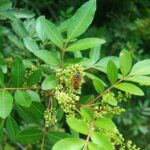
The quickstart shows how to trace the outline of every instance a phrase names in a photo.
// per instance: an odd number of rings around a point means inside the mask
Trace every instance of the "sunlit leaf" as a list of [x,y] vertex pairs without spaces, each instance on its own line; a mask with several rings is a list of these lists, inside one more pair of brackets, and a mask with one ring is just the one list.
[[115,83],[117,81],[118,77],[118,72],[117,68],[115,64],[112,60],[110,60],[107,65],[107,76],[111,84]]
[[96,127],[108,130],[115,130],[116,128],[116,126],[111,119],[103,117],[104,118],[101,118],[97,119],[95,123]]
[[81,139],[75,138],[66,138],[64,139],[63,139],[59,141],[53,146],[52,150],[60,150],[61,147],[61,150],[81,150],[81,149],[84,145],[85,141]]
[[46,77],[43,82],[42,84],[42,88],[43,90],[47,90],[54,89],[56,87],[57,83],[57,79],[55,75],[51,75],[47,77]]
[[32,102],[32,100],[29,94],[25,91],[17,90],[15,93],[14,97],[17,104],[19,104],[21,106],[26,107],[30,107]]
[[47,50],[40,50],[35,53],[34,54],[43,61],[47,64],[51,66],[55,66],[56,67],[57,65],[57,68],[60,64],[60,60],[58,59],[56,54]]
[[91,138],[93,142],[103,148],[101,149],[103,150],[114,150],[113,146],[109,138],[102,134],[97,132],[93,132],[92,136],[91,137]]
[[26,48],[31,52],[34,53],[38,50],[39,50],[39,48],[37,44],[33,39],[29,37],[25,37],[23,40]]
[[122,91],[124,91],[131,94],[136,95],[143,96],[144,94],[142,90],[138,87],[130,83],[120,83],[114,86],[114,87]]
[[89,0],[89,1],[82,5],[73,16],[70,20],[70,22],[67,33],[67,39],[69,40],[73,39],[77,37],[86,31],[89,26],[91,23],[93,19],[96,8],[96,0]]
[[97,38],[87,38],[79,40],[78,41],[70,45],[66,50],[69,51],[76,51],[85,50],[99,46],[104,43],[105,43],[105,41],[101,39]]
[[67,124],[73,129],[79,132],[79,133],[88,134],[88,127],[87,123],[83,120],[71,117],[69,118],[67,118]]
[[90,51],[89,56],[93,63],[93,64],[97,62],[100,58],[100,50],[101,46],[97,46],[99,47],[92,48]]
[[138,62],[133,66],[129,75],[129,76],[134,75],[149,75],[150,73],[150,59],[146,59],[148,60],[145,60]]
[[120,61],[120,69],[123,75],[124,76],[128,74],[132,66],[132,59],[130,53],[126,50],[122,50],[124,51],[121,51],[119,59]]
[[27,18],[25,19],[30,18],[31,18],[35,16],[35,14],[31,11],[24,9],[12,9],[8,11],[15,16],[17,18]]
[[4,119],[5,118],[9,115],[12,109],[13,105],[13,98],[11,94],[7,91],[0,91],[0,117]]
[[131,76],[130,78],[130,76],[124,79],[128,81],[136,82],[143,85],[150,85],[150,77],[144,76]]
[[55,45],[62,49],[63,47],[63,38],[61,34],[55,25],[56,24],[54,24],[50,21],[46,19],[44,19],[46,18],[42,16],[37,19],[36,27],[36,31],[40,39],[44,42],[46,39],[50,39]]
[[84,119],[88,121],[92,121],[92,120],[94,117],[93,111],[87,107],[81,107],[80,110],[81,114]]

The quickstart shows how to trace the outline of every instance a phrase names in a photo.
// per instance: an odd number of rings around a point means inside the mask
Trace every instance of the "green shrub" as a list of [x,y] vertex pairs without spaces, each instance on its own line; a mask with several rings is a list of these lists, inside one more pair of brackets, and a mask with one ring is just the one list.
[[120,114],[126,110],[121,107],[121,103],[129,101],[132,95],[139,96],[144,96],[144,92],[139,88],[138,84],[146,85],[150,85],[150,59],[146,59],[133,64],[131,54],[125,49],[122,50],[119,56],[109,56],[101,58],[100,53],[101,47],[107,42],[103,39],[92,37],[88,37],[82,38],[81,36],[88,28],[92,22],[96,9],[96,0],[90,0],[81,6],[72,17],[57,26],[49,20],[42,16],[35,18],[35,14],[22,8],[18,11],[11,9],[11,2],[3,0],[0,4],[0,20],[1,18],[0,35],[1,44],[0,75],[0,139],[2,148],[9,149],[16,147],[30,149],[77,150],[81,149],[98,150],[102,149],[107,150],[119,149],[122,150],[140,150],[131,141],[125,140],[113,121],[113,117]]

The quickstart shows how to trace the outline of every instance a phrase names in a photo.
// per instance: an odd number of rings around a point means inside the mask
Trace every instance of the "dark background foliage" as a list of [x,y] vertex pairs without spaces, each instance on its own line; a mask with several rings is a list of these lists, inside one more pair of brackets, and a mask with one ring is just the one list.
[[[108,42],[102,48],[101,52],[102,57],[110,55],[117,55],[123,49],[127,49],[132,55],[135,60],[142,60],[150,57],[150,10],[150,1],[148,0],[140,1],[142,0],[125,0],[127,1],[119,0],[97,0],[97,9],[96,13],[95,18],[90,28],[86,34],[86,36],[95,36],[104,38]],[[128,110],[120,116],[116,118],[116,122],[120,130],[124,135],[126,139],[131,139],[139,146],[146,150],[150,149],[150,118],[150,88],[146,88],[145,92],[146,96],[143,98],[131,98],[134,99],[123,106]],[[25,8],[34,12],[38,15],[44,15],[48,18],[59,24],[59,22],[71,17],[78,7],[87,0],[33,0],[35,1],[27,0],[13,0],[13,7],[18,8]]]

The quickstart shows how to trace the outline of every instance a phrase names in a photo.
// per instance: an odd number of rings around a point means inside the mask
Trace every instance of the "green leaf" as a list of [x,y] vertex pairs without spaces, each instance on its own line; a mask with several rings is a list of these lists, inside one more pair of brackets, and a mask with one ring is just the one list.
[[15,93],[14,97],[17,104],[19,104],[21,106],[26,107],[30,107],[32,102],[30,95],[25,91],[17,90]]
[[25,92],[28,93],[30,96],[32,101],[39,102],[40,102],[40,96],[39,95],[36,91],[28,90]]
[[85,75],[90,79],[94,81],[94,80],[97,81],[99,80],[98,84],[99,83],[101,82],[103,86],[104,85],[106,87],[108,86],[99,78],[93,74],[86,72]]
[[81,114],[84,120],[85,119],[87,121],[92,121],[94,117],[93,111],[87,107],[81,107],[80,110]]
[[79,36],[80,35],[85,32],[90,25],[93,19],[96,8],[96,0],[89,0],[89,1],[82,5],[73,16],[70,20],[70,21],[67,33],[67,38],[70,42],[70,40],[75,38]]
[[0,53],[0,68],[2,69],[3,73],[7,73],[7,65],[2,53]]
[[86,72],[85,74],[88,78],[92,80],[93,82],[94,87],[97,92],[100,93],[104,90],[104,86],[107,87],[107,86],[101,79],[94,75],[90,73]]
[[[98,145],[94,143],[90,142],[88,144],[88,150],[107,150],[105,148]],[[84,149],[83,148],[83,150],[84,150]]]
[[107,65],[107,76],[111,84],[115,83],[117,81],[118,77],[118,72],[117,68],[115,64],[112,60],[110,60]]
[[[42,29],[44,29],[43,26],[43,22],[42,24],[43,21],[41,20],[45,19],[43,17],[39,17],[36,21],[36,32],[41,41],[44,43],[48,40],[48,38],[47,34],[45,30]],[[45,28],[46,28],[46,27],[45,26]],[[43,33],[43,31],[44,31],[44,32]]]
[[79,64],[82,60],[82,58],[69,58],[65,60],[64,66],[68,66],[72,64]]
[[65,132],[53,131],[49,131],[46,136],[47,140],[49,144],[54,145],[57,141],[67,138],[68,138],[73,136]]
[[4,124],[5,120],[0,119],[0,141],[1,143],[4,139],[3,136],[3,132]]
[[144,94],[142,90],[138,87],[130,83],[120,83],[114,86],[114,87],[122,91],[124,91],[131,94],[136,95],[143,96]]
[[102,134],[101,133],[93,132],[91,138],[93,142],[94,143],[101,147],[102,149],[103,150],[114,150],[113,146],[109,138]]
[[20,9],[22,8],[18,9],[12,9],[8,11],[17,18],[25,19],[24,18],[26,19],[34,17],[35,15],[33,12],[25,9]]
[[59,106],[57,109],[56,114],[57,121],[61,121],[63,119],[64,113],[63,109]]
[[133,66],[129,75],[129,76],[134,75],[149,75],[150,73],[150,59],[146,59],[148,60],[145,60],[138,62]]
[[5,118],[9,115],[13,107],[13,98],[11,94],[9,92],[5,91],[0,91],[0,117],[4,119]]
[[130,53],[126,50],[122,50],[124,51],[121,51],[119,59],[120,61],[120,69],[123,75],[124,76],[128,74],[132,66],[132,59]]
[[42,138],[42,133],[43,135],[42,131],[35,127],[29,127],[25,129],[24,129],[17,134],[17,141],[21,143],[26,144],[28,143],[31,144],[41,140]]
[[115,64],[117,67],[118,69],[119,67],[119,61],[118,57],[114,56],[107,56],[109,57],[105,57],[101,59],[101,60],[97,62],[94,68],[101,71],[105,73],[107,72],[107,65],[110,60],[112,60]]
[[30,68],[31,69],[34,65],[35,64],[31,61],[33,60],[29,60],[25,59],[24,58],[23,63],[25,67],[26,68]]
[[83,56],[81,52],[82,51],[75,51],[74,54],[74,58],[82,58]]
[[17,47],[22,50],[26,49],[25,48],[21,40],[20,39],[19,40],[17,36],[9,32],[9,34],[7,34],[8,38],[10,41],[11,42]]
[[36,42],[38,39],[34,37],[36,36],[37,37],[36,33],[36,29],[35,28],[36,22],[35,18],[31,18],[33,19],[26,19],[24,22],[25,27],[28,32],[30,37],[33,37]]
[[41,70],[37,70],[35,71],[31,74],[27,80],[27,85],[30,87],[38,83],[40,80],[42,76],[42,71]]
[[102,117],[104,118],[101,118],[97,120],[96,119],[95,125],[96,127],[108,130],[115,130],[116,128],[116,126],[112,120],[108,118]]
[[97,79],[93,79],[93,84],[96,91],[96,92],[100,93],[103,92],[104,88],[104,86],[103,82],[100,81],[102,80],[95,78]]
[[16,140],[16,134],[18,133],[19,129],[19,128],[16,121],[14,119],[11,115],[7,118],[6,123],[6,127],[8,134],[8,136],[12,142],[15,142]]
[[66,138],[64,139],[63,139],[59,141],[53,146],[52,150],[60,150],[61,147],[61,150],[82,150],[80,149],[84,146],[85,142],[84,140],[76,138]]
[[0,0],[0,10],[5,10],[11,8],[12,4],[13,3],[9,0]]
[[6,35],[10,32],[9,29],[5,28],[7,27],[0,26],[0,36],[2,36]]
[[150,85],[150,77],[144,76],[131,76],[130,78],[130,76],[124,79],[128,81],[136,82],[143,85]]
[[84,134],[88,134],[88,130],[89,132],[88,127],[88,126],[86,122],[84,122],[84,120],[79,119],[71,117],[69,118],[67,118],[67,124],[73,129],[79,132],[80,133]]
[[55,66],[56,67],[57,65],[57,68],[60,64],[60,60],[58,59],[56,54],[47,50],[40,50],[35,53],[34,54],[43,61],[47,64],[51,66]]
[[78,41],[70,45],[66,50],[69,51],[76,51],[85,50],[99,46],[104,43],[106,42],[102,39],[96,38],[86,38],[84,39],[78,40]]
[[23,82],[25,73],[25,69],[23,63],[21,59],[17,57],[17,58],[14,59],[12,66],[11,74],[12,80],[11,80],[13,88],[14,87],[22,87]]
[[26,30],[24,25],[22,21],[18,19],[15,19],[14,21],[14,18],[11,24],[13,29],[18,36],[23,39],[24,38],[28,36],[28,34],[27,30]]
[[34,53],[38,50],[39,50],[39,48],[37,44],[33,39],[29,37],[25,37],[23,40],[26,48],[31,52]]
[[[93,61],[91,59],[83,57],[81,63],[80,61],[80,65],[84,67],[85,68],[90,68],[88,67],[93,65]],[[79,52],[78,50],[77,52]]]
[[0,9],[0,18],[1,20],[5,20],[8,19],[12,21],[16,20],[16,17],[11,14],[8,10],[4,11],[6,10],[2,11],[4,10],[1,11]]
[[55,88],[57,84],[57,80],[56,75],[52,74],[54,75],[49,75],[49,76],[45,78],[42,84],[42,88],[43,90],[47,90],[54,89]]
[[2,69],[0,67],[0,87],[5,87],[4,80],[4,75]]
[[36,27],[36,31],[39,37],[42,41],[45,41],[45,39],[49,39],[57,46],[62,49],[63,47],[63,38],[61,34],[55,25],[56,24],[54,24],[50,21],[46,19],[44,19],[46,18],[42,16],[37,19]]
[[44,107],[41,103],[33,101],[30,107],[31,108],[20,107],[18,104],[16,108],[17,108],[17,111],[19,115],[22,119],[23,120],[28,123],[34,123],[41,124],[41,120],[43,120],[44,116],[44,112],[45,108]]
[[[103,102],[109,104],[113,106],[117,106],[118,103],[115,97],[112,95],[112,97],[108,99],[107,97],[107,99],[103,98],[103,99]],[[104,97],[106,95],[102,96]]]
[[4,146],[4,150],[15,150],[15,147],[10,145],[11,144],[7,144]]
[[99,45],[98,47],[92,48],[90,51],[89,56],[93,63],[94,64],[99,60],[100,56],[100,49],[101,47]]
[[68,19],[66,20],[60,24],[57,28],[60,32],[68,31],[67,30],[67,29],[70,23],[70,19]]
[[81,100],[80,98],[80,103],[82,104],[86,104],[95,98],[94,95],[85,95],[87,96],[83,96]]

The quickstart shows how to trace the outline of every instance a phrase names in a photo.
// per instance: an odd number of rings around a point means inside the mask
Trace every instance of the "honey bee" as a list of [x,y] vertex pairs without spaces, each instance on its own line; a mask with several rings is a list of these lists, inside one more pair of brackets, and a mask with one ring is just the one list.
[[80,86],[81,82],[81,76],[80,72],[78,72],[74,74],[73,77],[73,86],[75,90],[78,90]]

